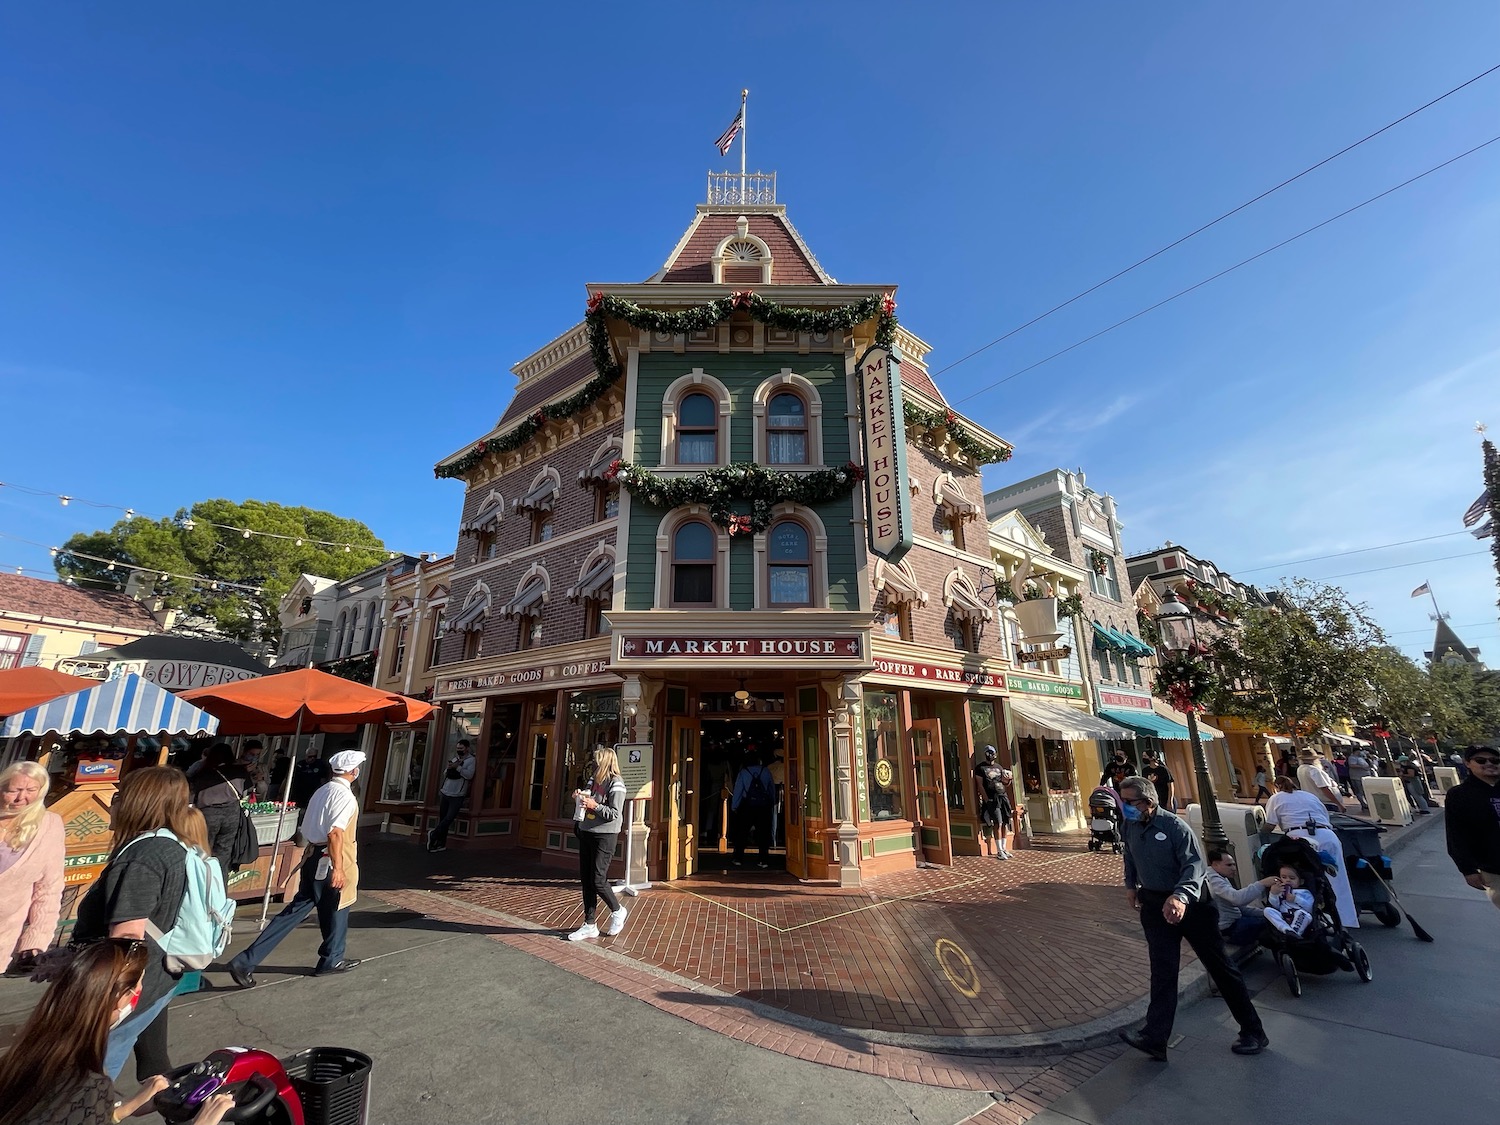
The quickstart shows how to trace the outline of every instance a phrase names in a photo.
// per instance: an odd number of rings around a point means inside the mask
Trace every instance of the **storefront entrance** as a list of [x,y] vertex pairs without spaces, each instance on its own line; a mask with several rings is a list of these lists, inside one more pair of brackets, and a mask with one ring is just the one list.
[[[777,783],[772,822],[772,848],[769,862],[772,869],[786,868],[786,724],[780,719],[728,718],[700,720],[700,771],[695,822],[698,826],[698,870],[722,870],[730,865],[738,823],[731,806],[734,787],[741,770],[770,758],[769,773]],[[754,839],[747,844],[747,856],[753,864],[759,841]]]

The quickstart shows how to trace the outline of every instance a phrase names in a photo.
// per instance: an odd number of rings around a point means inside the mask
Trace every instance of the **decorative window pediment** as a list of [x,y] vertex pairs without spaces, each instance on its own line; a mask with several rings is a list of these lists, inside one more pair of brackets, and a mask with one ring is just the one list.
[[613,550],[606,548],[600,548],[590,555],[581,568],[577,584],[567,592],[570,600],[576,601],[581,599],[598,598],[613,585],[615,561]]
[[900,605],[926,606],[929,596],[921,587],[909,563],[905,560],[893,565],[883,560],[878,560],[875,569],[875,589],[884,592],[886,606],[893,608]]
[[520,617],[535,617],[539,615],[542,606],[546,604],[550,597],[550,574],[537,563],[522,577],[516,589],[514,600],[504,609],[504,616],[513,618]]
[[737,220],[735,233],[720,241],[712,257],[713,280],[717,284],[770,284],[773,263],[770,248],[762,239],[749,233],[748,217],[740,216]]
[[605,442],[591,460],[589,467],[579,473],[579,483],[586,487],[601,487],[613,483],[608,474],[615,463],[623,458],[623,445],[620,437],[612,437]]
[[498,491],[492,490],[470,518],[461,522],[459,531],[461,536],[478,536],[493,533],[504,518],[505,500]]
[[532,514],[551,512],[559,494],[561,486],[560,477],[556,470],[548,466],[539,473],[526,494],[512,501],[513,510]]
[[491,607],[491,592],[487,584],[479,582],[470,592],[460,613],[451,622],[448,627],[448,631],[466,633],[483,631],[485,619]]
[[995,612],[986,606],[968,574],[959,568],[954,568],[945,581],[943,598],[944,604],[952,610],[955,618],[976,623],[990,620]]
[[938,505],[946,510],[950,517],[964,521],[977,519],[979,512],[978,506],[967,498],[961,486],[950,472],[943,472],[934,481],[934,498]]

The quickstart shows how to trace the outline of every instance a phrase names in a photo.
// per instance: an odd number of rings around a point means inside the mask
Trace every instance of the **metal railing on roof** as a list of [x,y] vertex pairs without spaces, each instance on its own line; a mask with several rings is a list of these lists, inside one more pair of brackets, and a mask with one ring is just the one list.
[[730,206],[751,205],[774,205],[776,201],[776,173],[708,172],[708,205]]

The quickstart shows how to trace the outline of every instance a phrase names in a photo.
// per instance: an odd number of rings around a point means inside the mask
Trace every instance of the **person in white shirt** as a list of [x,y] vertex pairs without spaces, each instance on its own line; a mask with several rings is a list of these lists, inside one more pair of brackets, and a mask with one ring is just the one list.
[[1338,793],[1336,777],[1331,770],[1325,768],[1322,762],[1314,756],[1311,750],[1304,749],[1299,756],[1300,764],[1297,773],[1297,780],[1302,790],[1317,796],[1330,811],[1343,811],[1342,801]]
[[328,760],[333,777],[313,795],[305,811],[300,829],[307,843],[298,892],[250,945],[228,963],[229,973],[239,988],[255,988],[254,969],[316,908],[323,939],[314,976],[350,972],[362,962],[345,957],[349,910],[357,896],[358,874],[356,833],[359,813],[358,800],[352,789],[366,755],[357,749],[338,752]]
[[1280,829],[1288,835],[1311,840],[1320,854],[1332,860],[1331,882],[1334,888],[1340,921],[1346,929],[1356,928],[1360,925],[1343,857],[1342,845],[1332,829],[1328,811],[1317,795],[1297,789],[1291,779],[1283,776],[1276,779],[1276,791],[1266,805],[1266,824]]
[[461,810],[469,793],[476,770],[476,761],[468,739],[460,739],[457,744],[456,753],[447,763],[444,780],[439,790],[440,815],[437,825],[429,832],[427,846],[428,852],[439,852],[445,850],[448,831]]

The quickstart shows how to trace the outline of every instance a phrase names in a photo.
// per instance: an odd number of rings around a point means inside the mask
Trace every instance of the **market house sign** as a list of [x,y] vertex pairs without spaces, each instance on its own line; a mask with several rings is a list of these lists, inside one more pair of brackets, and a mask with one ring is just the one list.
[[868,349],[858,362],[860,405],[866,465],[865,488],[870,551],[891,563],[897,563],[910,549],[913,543],[906,452],[905,426],[898,358],[894,350],[877,344]]
[[860,640],[856,637],[825,637],[787,638],[688,636],[662,637],[621,637],[621,654],[623,658],[643,659],[702,656],[753,657],[801,657],[847,659],[860,657]]

